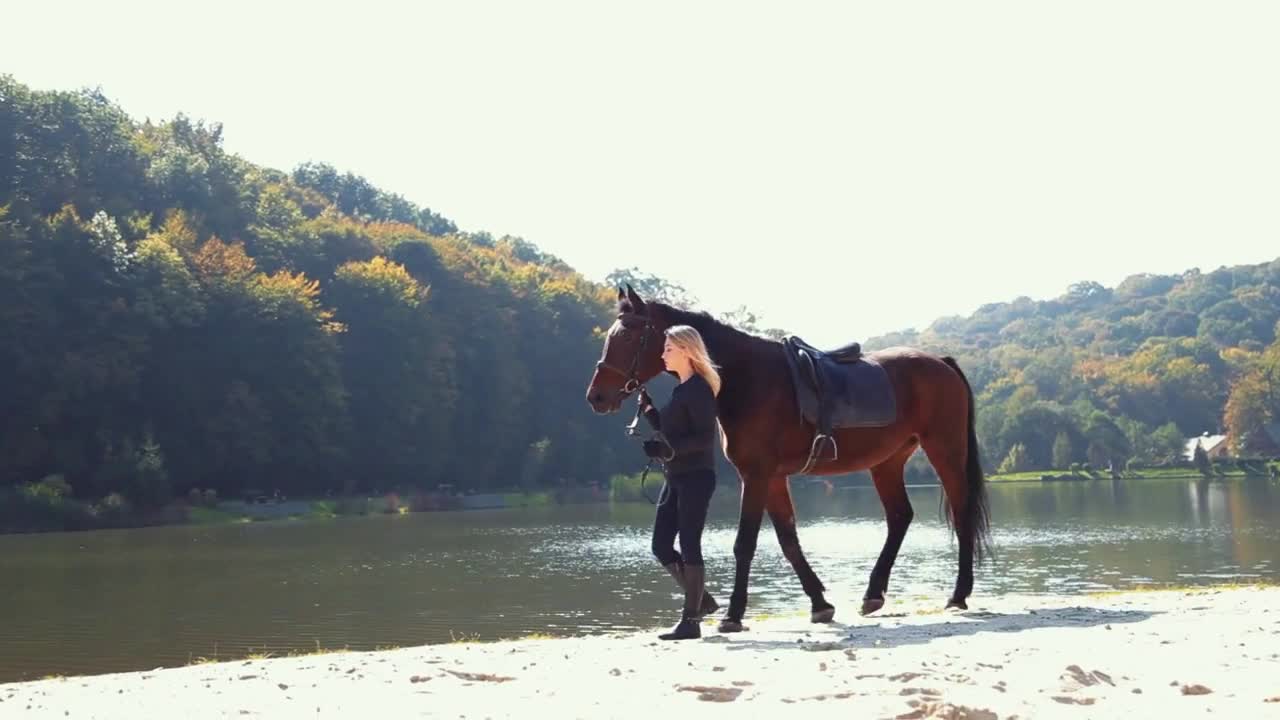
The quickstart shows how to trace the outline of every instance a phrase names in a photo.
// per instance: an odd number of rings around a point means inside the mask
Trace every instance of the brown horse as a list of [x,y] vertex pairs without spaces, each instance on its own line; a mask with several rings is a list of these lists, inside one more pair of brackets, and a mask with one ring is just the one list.
[[[591,377],[585,398],[597,414],[617,412],[626,398],[665,369],[660,358],[666,328],[682,323],[698,329],[722,375],[722,389],[717,399],[725,455],[741,477],[740,519],[734,547],[736,565],[734,586],[720,632],[740,631],[746,608],[748,579],[764,512],[768,511],[782,550],[811,601],[811,621],[830,622],[835,608],[823,598],[824,587],[807,561],[799,543],[788,478],[808,466],[816,428],[803,420],[789,374],[783,343],[739,331],[704,314],[685,311],[657,302],[644,302],[629,285],[618,293],[618,317],[607,333],[601,358]],[[988,507],[975,430],[972,389],[954,359],[907,348],[891,348],[866,355],[883,365],[892,384],[898,411],[896,420],[885,426],[835,429],[836,460],[820,460],[809,468],[809,475],[832,475],[869,469],[887,520],[887,537],[870,577],[862,605],[864,616],[882,608],[892,566],[914,514],[905,489],[904,464],[919,445],[939,475],[945,493],[947,518],[958,540],[959,572],[947,607],[964,609],[973,586],[973,565],[988,549]]]

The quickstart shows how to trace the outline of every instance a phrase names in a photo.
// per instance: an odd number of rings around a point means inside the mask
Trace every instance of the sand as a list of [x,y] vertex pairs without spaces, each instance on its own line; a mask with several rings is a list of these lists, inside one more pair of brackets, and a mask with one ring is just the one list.
[[756,709],[789,717],[1006,719],[1011,718],[1280,718],[1280,587],[1251,587],[1052,598],[1023,596],[973,597],[969,612],[943,612],[927,601],[891,599],[879,616],[859,618],[846,603],[831,625],[813,625],[802,616],[751,621],[745,634],[720,635],[709,620],[701,640],[661,643],[654,632],[576,638],[434,645],[375,652],[345,652],[0,685],[0,718],[409,718],[434,717],[677,718],[745,717]]

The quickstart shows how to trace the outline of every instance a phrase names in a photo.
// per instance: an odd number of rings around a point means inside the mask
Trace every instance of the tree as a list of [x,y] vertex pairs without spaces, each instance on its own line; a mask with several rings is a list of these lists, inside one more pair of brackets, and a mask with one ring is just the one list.
[[1060,432],[1071,434],[1078,433],[1069,414],[1060,406],[1052,402],[1035,401],[1010,411],[1005,417],[999,436],[1000,448],[1010,448],[1005,452],[1011,454],[1015,445],[1021,445],[1020,456],[1025,469],[1037,469],[1049,467],[1052,463],[1052,439]]
[[374,187],[364,178],[349,172],[340,175],[333,166],[326,163],[304,163],[295,168],[291,176],[292,182],[298,187],[315,192],[333,205],[341,214],[365,220],[390,221],[411,224],[429,235],[438,236],[459,232],[456,224],[427,208],[422,208],[398,195],[388,194]]
[[652,274],[641,271],[637,266],[624,269],[616,269],[607,275],[604,281],[608,287],[621,287],[629,283],[642,297],[683,308],[692,308],[698,304],[697,298],[681,285],[669,281]]
[[1070,285],[1064,298],[1065,303],[1075,305],[1095,305],[1111,298],[1113,292],[1096,281],[1080,281]]
[[1197,469],[1206,477],[1212,476],[1213,472],[1211,462],[1205,449],[1201,443],[1197,441],[1193,454],[1193,463]]
[[1089,443],[1088,448],[1089,461],[1096,467],[1111,465],[1123,465],[1131,451],[1129,440],[1113,419],[1105,413],[1095,410],[1084,422],[1083,433]]
[[1221,408],[1227,397],[1227,367],[1217,348],[1207,340],[1187,338],[1175,339],[1154,338],[1147,341],[1129,357],[1101,359],[1082,364],[1081,373],[1091,391],[1096,394],[1105,408],[1117,415],[1125,415],[1153,425],[1173,420],[1186,435],[1196,434],[1204,427],[1216,425],[1221,416]]
[[746,305],[739,305],[736,309],[720,313],[719,320],[744,332],[755,334],[759,334],[758,320],[756,315],[748,309]]
[[1158,462],[1167,462],[1181,459],[1185,448],[1184,436],[1174,423],[1169,422],[1156,429],[1152,435],[1152,447],[1153,459]]
[[1032,464],[1026,448],[1020,443],[1016,443],[1010,450],[1004,461],[1000,465],[997,472],[1002,473],[1012,473],[1023,472],[1032,469]]
[[270,185],[263,189],[259,197],[256,212],[256,222],[247,228],[253,239],[249,247],[259,265],[270,271],[289,268],[289,258],[297,255],[297,248],[292,247],[299,243],[298,228],[306,219],[297,203],[291,198],[288,189],[278,185]]
[[1059,432],[1055,439],[1052,452],[1053,462],[1053,467],[1060,469],[1068,467],[1073,460],[1073,450],[1070,438],[1067,432]]
[[508,253],[513,257],[523,262],[538,265],[554,267],[560,269],[568,269],[567,265],[560,259],[542,250],[532,243],[518,237],[504,236],[497,241],[495,247],[501,251]]
[[1239,454],[1274,452],[1273,442],[1265,428],[1280,418],[1280,341],[1277,341],[1245,368],[1243,376],[1233,385],[1224,410],[1223,423],[1231,440],[1233,448]]
[[360,441],[351,445],[347,489],[368,491],[414,479],[427,487],[443,482],[444,459],[451,449],[449,420],[457,399],[450,379],[453,369],[438,327],[426,308],[429,292],[401,266],[378,256],[371,261],[353,261],[340,266],[336,272],[330,295],[337,308],[336,318],[345,327],[340,339],[343,376],[352,428]]

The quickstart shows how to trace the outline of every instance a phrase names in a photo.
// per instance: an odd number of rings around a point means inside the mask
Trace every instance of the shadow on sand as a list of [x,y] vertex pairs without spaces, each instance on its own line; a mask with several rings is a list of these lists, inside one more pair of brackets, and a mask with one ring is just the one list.
[[[752,639],[750,631],[733,637],[727,650],[816,650],[815,645],[822,645],[824,649],[865,648],[891,648],[905,645],[922,644],[941,638],[976,635],[982,633],[1013,633],[1048,628],[1085,627],[1142,622],[1160,613],[1140,610],[1118,610],[1087,607],[1069,607],[1036,610],[1018,613],[1003,613],[972,611],[943,617],[955,618],[923,624],[910,624],[887,627],[879,624],[851,624],[835,623],[790,629],[769,631],[769,635],[794,635],[795,639]],[[880,616],[884,619],[910,616],[905,614]]]

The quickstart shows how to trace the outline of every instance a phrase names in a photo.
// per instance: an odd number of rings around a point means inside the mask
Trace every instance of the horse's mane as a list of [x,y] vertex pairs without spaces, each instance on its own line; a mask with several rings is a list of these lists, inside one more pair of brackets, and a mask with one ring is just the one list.
[[[740,345],[745,341],[749,343],[753,341],[759,343],[776,344],[777,340],[743,331],[715,318],[706,311],[696,311],[684,309],[659,301],[645,301],[644,305],[651,312],[655,307],[661,316],[669,321],[671,325],[688,325],[696,329],[708,344],[720,345],[726,343],[733,345]],[[635,308],[628,298],[618,299],[617,307],[619,313],[635,313]]]

